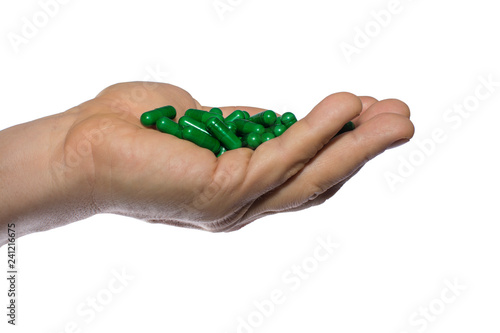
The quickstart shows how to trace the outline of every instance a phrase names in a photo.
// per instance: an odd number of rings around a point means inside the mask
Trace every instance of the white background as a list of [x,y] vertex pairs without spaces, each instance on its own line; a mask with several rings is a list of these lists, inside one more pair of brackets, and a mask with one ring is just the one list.
[[[6,324],[7,285],[5,277],[0,282],[1,331],[56,333],[67,332],[417,332],[498,332],[500,328],[500,254],[498,204],[498,134],[500,86],[481,87],[481,78],[500,82],[499,15],[492,0],[460,1],[401,0],[395,12],[380,25],[373,14],[392,8],[389,0],[361,1],[221,0],[229,9],[222,13],[215,9],[213,0],[67,1],[56,8],[40,5],[46,1],[25,0],[1,2],[0,129],[65,110],[95,96],[102,88],[117,82],[149,79],[172,83],[185,89],[204,105],[248,105],[293,112],[300,118],[328,94],[342,90],[383,99],[398,98],[409,104],[417,133],[412,141],[373,160],[325,205],[300,212],[267,217],[235,233],[216,234],[147,223],[119,216],[103,215],[46,232],[18,238],[19,283],[18,324],[14,329]],[[341,245],[330,254],[323,251],[320,263],[313,257],[319,241],[335,240]],[[114,281],[114,275],[124,271],[132,278],[124,287]],[[0,269],[6,272],[6,246],[0,249]],[[282,293],[280,304],[269,305],[272,291]],[[358,50],[348,58],[340,46],[350,44]],[[27,21],[41,26],[25,38]],[[440,131],[445,139],[430,145],[433,131]],[[386,174],[400,175],[400,181],[391,188]],[[87,304],[92,297],[103,303],[97,312]],[[310,273],[301,277],[290,271],[294,265]],[[458,116],[453,106],[471,109],[466,116]],[[14,35],[28,39],[15,47],[10,40]],[[449,290],[449,284],[458,284],[466,290]],[[364,40],[358,31],[367,29],[370,36]],[[483,94],[480,100],[475,97],[476,88]],[[44,9],[52,15],[44,22]]]

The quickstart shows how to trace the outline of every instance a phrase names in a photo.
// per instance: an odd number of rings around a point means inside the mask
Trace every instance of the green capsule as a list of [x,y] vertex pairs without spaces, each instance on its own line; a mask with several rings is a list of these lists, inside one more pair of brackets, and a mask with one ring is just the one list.
[[239,110],[236,110],[234,111],[224,119],[226,123],[234,121],[236,119],[245,119],[245,114],[243,111]]
[[141,116],[140,120],[143,125],[147,127],[149,127],[155,124],[159,119],[163,117],[167,117],[173,120],[176,116],[176,111],[174,107],[172,106],[165,106],[150,111],[144,112]]
[[259,133],[259,134],[264,132],[265,130],[264,126],[259,124],[257,124],[248,120],[241,119],[237,119],[232,122],[236,125],[238,134],[247,134],[253,132]]
[[262,125],[266,127],[268,127],[275,124],[277,118],[276,113],[271,110],[267,110],[256,114],[252,116],[247,120],[249,120]]
[[244,115],[244,119],[248,120],[250,118],[250,114],[246,111],[242,111]]
[[296,122],[297,122],[297,120],[294,114],[290,112],[285,112],[281,117],[281,121],[283,125],[284,125],[288,128]]
[[261,137],[261,133],[253,132],[243,136],[242,139],[243,146],[253,149],[256,149],[262,142]]
[[155,124],[160,118],[164,117],[163,113],[161,111],[155,110],[151,110],[153,111],[149,111],[142,114],[140,119],[141,123],[146,127],[149,127]]
[[207,134],[209,134],[205,124],[194,119],[188,116],[182,116],[179,120],[179,125],[183,128],[191,126],[191,127],[195,127],[201,131]]
[[225,147],[221,146],[219,152],[217,153],[217,157],[221,156],[223,154],[227,151]]
[[349,123],[344,124],[344,125],[335,136],[337,136],[341,134],[355,129],[355,126],[353,122],[351,121],[347,122]]
[[220,141],[220,142],[227,150],[231,150],[239,148],[242,146],[241,140],[225,125],[223,121],[215,117],[213,117],[208,120],[206,125],[209,132],[211,134]]
[[219,114],[217,115],[223,116],[223,112],[222,111],[220,108],[213,108],[209,111],[210,113]]
[[283,134],[287,129],[286,125],[278,124],[273,126],[272,126],[267,129],[269,129],[271,133],[273,133],[275,137],[277,137]]
[[211,150],[215,154],[219,153],[220,146],[220,142],[213,137],[199,130],[197,127],[188,126],[183,128],[182,135],[183,139],[188,140],[192,142],[201,147]]
[[273,133],[267,132],[262,134],[261,135],[261,139],[262,143],[266,142],[276,137],[275,136]]
[[230,122],[227,122],[225,123],[228,128],[234,133],[236,134],[237,130],[236,125],[234,123]]
[[181,128],[178,123],[174,122],[174,121],[167,117],[161,117],[156,123],[156,128],[161,132],[170,134],[182,139],[182,135]]
[[185,116],[191,117],[192,118],[197,121],[201,122],[205,124],[208,119],[215,116],[221,120],[225,119],[220,115],[202,110],[194,109],[189,109],[185,112]]
[[281,125],[282,124],[281,117],[277,117],[275,125]]

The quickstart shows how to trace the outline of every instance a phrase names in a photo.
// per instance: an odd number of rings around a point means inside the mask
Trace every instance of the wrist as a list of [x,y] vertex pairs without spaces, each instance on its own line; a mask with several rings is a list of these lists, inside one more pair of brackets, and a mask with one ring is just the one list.
[[[95,214],[91,197],[93,185],[91,179],[92,160],[91,155],[83,155],[73,148],[75,144],[70,136],[71,130],[77,122],[79,113],[76,108],[66,112],[15,126],[0,132],[0,194],[0,224],[5,231],[4,226],[9,223],[16,223],[16,229],[19,236],[60,226],[88,217]],[[84,148],[79,148],[82,153]]]

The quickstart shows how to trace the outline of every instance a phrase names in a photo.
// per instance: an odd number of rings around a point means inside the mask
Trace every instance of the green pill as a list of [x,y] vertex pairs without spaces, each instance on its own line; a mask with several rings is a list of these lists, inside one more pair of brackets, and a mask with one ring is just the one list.
[[235,110],[229,115],[225,118],[225,121],[226,123],[231,122],[237,119],[245,119],[245,114],[243,111],[239,110]]
[[261,139],[262,143],[266,142],[276,137],[275,136],[273,133],[267,132],[262,134],[261,135]]
[[250,114],[246,111],[242,111],[244,114],[244,119],[248,119],[247,120],[250,118]]
[[176,116],[176,111],[174,107],[172,106],[165,106],[149,111],[148,111],[142,114],[140,120],[143,125],[147,127],[149,127],[155,124],[159,119],[163,117],[167,117],[173,120]]
[[161,117],[156,123],[156,128],[161,132],[170,134],[182,139],[182,135],[181,128],[178,123],[174,122],[174,121],[167,117]]
[[225,147],[221,146],[219,152],[217,153],[217,157],[221,156],[223,154],[227,151]]
[[223,112],[222,111],[220,108],[213,108],[209,111],[210,113],[219,114],[217,115],[223,116]]
[[248,134],[252,132],[261,133],[263,133],[265,130],[264,126],[260,124],[255,123],[248,120],[242,119],[237,119],[232,122],[236,125],[238,135],[239,134]]
[[220,115],[202,110],[194,109],[189,109],[185,112],[185,116],[192,118],[197,121],[201,122],[205,124],[210,117],[214,117],[214,116],[220,119],[220,120],[224,120],[224,118]]
[[241,138],[244,146],[252,149],[256,149],[262,142],[261,137],[261,133],[254,132],[247,134]]
[[337,136],[341,134],[355,129],[355,126],[353,122],[351,121],[350,121],[344,125],[335,136]]
[[206,125],[209,132],[211,134],[220,141],[220,142],[227,150],[231,150],[239,148],[242,146],[241,140],[225,125],[223,121],[215,117],[213,117],[208,120]]
[[183,139],[188,140],[203,148],[211,150],[214,154],[218,153],[221,146],[219,141],[213,137],[199,130],[197,127],[188,126],[182,129],[182,135]]
[[262,125],[266,127],[268,127],[275,124],[277,118],[276,113],[271,110],[268,110],[261,112],[254,115],[249,118],[249,120]]
[[296,122],[297,122],[297,120],[294,114],[290,112],[285,112],[281,117],[281,121],[283,125],[284,125],[288,128]]
[[182,116],[179,120],[179,124],[182,128],[189,127],[189,126],[194,127],[203,132],[207,134],[209,134],[205,124],[194,119],[188,116]]
[[274,125],[268,128],[269,132],[274,134],[275,137],[277,137],[281,135],[287,130],[286,126],[281,124],[276,124],[278,125]]
[[234,133],[236,134],[237,129],[235,124],[231,122],[227,122],[225,123],[228,128]]

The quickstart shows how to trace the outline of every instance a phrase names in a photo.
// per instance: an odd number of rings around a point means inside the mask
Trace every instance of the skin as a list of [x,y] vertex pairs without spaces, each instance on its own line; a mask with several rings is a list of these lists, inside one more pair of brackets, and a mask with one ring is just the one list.
[[[408,105],[394,99],[379,101],[371,97],[360,97],[344,92],[332,94],[319,103],[309,114],[292,126],[281,136],[263,144],[254,151],[246,148],[229,151],[218,158],[211,152],[192,143],[142,126],[139,119],[142,112],[166,105],[173,105],[178,112],[176,120],[189,108],[209,110],[211,106],[202,106],[185,91],[173,85],[148,82],[130,82],[117,84],[104,89],[97,97],[65,112],[9,128],[0,132],[0,244],[7,244],[7,224],[15,223],[16,237],[61,226],[101,213],[113,213],[137,218],[146,221],[201,229],[213,232],[234,231],[266,215],[304,209],[325,202],[368,161],[387,149],[408,141],[414,132]],[[266,109],[239,106],[221,108],[226,116],[238,108],[254,114]],[[333,138],[340,128],[352,119],[356,129]]]

